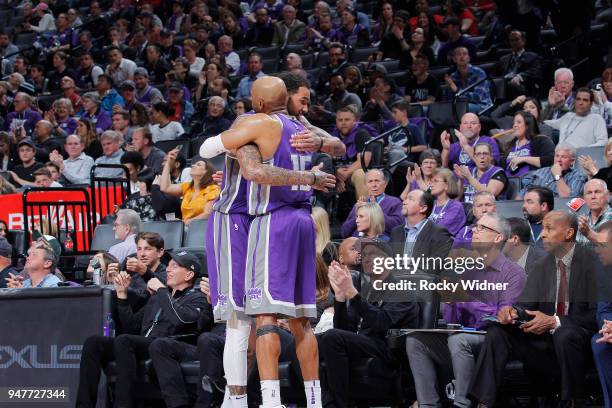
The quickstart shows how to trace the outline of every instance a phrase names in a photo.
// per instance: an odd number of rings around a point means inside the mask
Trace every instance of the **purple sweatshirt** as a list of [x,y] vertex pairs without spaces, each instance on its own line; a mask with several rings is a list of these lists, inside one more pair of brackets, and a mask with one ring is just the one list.
[[429,218],[437,224],[445,227],[454,238],[466,222],[466,218],[463,206],[458,200],[450,199],[444,205],[440,206],[435,205]]
[[[396,197],[383,194],[377,197],[377,201],[383,212],[385,220],[385,235],[390,236],[392,229],[399,225],[403,224],[405,222],[401,212],[402,210],[402,203],[400,199]],[[346,220],[343,224],[341,230],[342,237],[346,238],[350,236],[358,236],[356,221],[356,206],[354,206],[351,211]]]

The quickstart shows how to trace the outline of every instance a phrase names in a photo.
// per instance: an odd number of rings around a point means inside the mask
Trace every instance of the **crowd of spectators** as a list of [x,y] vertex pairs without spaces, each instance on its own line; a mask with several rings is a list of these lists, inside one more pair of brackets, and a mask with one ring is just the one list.
[[[417,303],[373,298],[356,283],[397,280],[392,270],[370,275],[375,257],[399,255],[437,257],[476,254],[490,258],[484,271],[468,270],[465,275],[510,285],[503,293],[478,296],[470,302],[442,302],[441,319],[487,333],[446,335],[419,333],[406,339],[406,352],[420,406],[442,406],[439,390],[452,383],[454,406],[468,407],[471,401],[493,407],[510,354],[524,363],[525,370],[537,384],[540,370],[552,370],[560,377],[559,399],[570,406],[586,396],[582,385],[592,349],[608,405],[611,398],[612,298],[599,299],[599,310],[575,293],[597,287],[603,271],[612,264],[606,246],[612,233],[609,193],[612,182],[612,67],[585,79],[583,70],[553,60],[542,30],[554,28],[556,41],[576,41],[575,53],[584,52],[590,26],[611,20],[610,3],[596,0],[581,8],[561,3],[516,2],[459,0],[394,2],[320,1],[268,0],[249,3],[230,0],[161,1],[46,1],[11,2],[0,30],[0,195],[35,187],[90,186],[91,178],[128,179],[129,194],[111,219],[118,244],[95,256],[103,270],[102,283],[113,286],[118,300],[117,320],[122,334],[115,338],[90,337],[83,347],[77,405],[94,407],[102,365],[115,358],[119,372],[114,397],[118,406],[132,405],[135,358],[151,357],[168,407],[184,407],[193,402],[176,377],[178,361],[200,359],[201,373],[214,387],[198,387],[197,406],[210,406],[223,386],[222,359],[224,325],[213,321],[205,266],[194,254],[178,251],[165,253],[163,236],[142,231],[143,222],[181,219],[188,229],[193,220],[206,220],[221,189],[216,163],[196,155],[201,142],[230,128],[236,117],[252,110],[251,89],[257,78],[286,70],[300,77],[309,87],[303,115],[310,123],[341,139],[347,148],[344,157],[331,157],[319,152],[312,158],[337,178],[336,190],[313,196],[313,219],[317,234],[317,302],[319,317],[313,325],[327,372],[322,383],[325,406],[349,407],[350,362],[372,356],[391,369],[397,365],[385,339],[388,329],[419,327]],[[14,267],[15,249],[0,237],[0,288],[54,287],[66,279],[57,266],[65,246],[57,231],[45,231],[28,246],[24,269]],[[459,116],[440,126],[431,113],[457,102],[466,106]],[[168,337],[188,330],[200,334],[197,344],[187,349]],[[506,200],[522,200],[523,218],[510,217],[501,210]],[[605,66],[607,50],[597,50],[589,56],[592,66]],[[559,199],[567,199],[576,213],[582,205],[588,210],[578,217],[565,208],[554,208]],[[296,354],[289,333],[281,334],[282,353]],[[0,235],[7,238],[8,224],[1,222]]]

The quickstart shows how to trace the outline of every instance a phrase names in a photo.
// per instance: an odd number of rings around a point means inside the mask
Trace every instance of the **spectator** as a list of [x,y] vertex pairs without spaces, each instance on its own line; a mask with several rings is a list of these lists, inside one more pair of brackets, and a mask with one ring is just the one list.
[[136,151],[126,151],[121,157],[120,164],[124,165],[128,170],[130,185],[129,193],[131,194],[140,193],[140,188],[138,179],[138,175],[145,166],[143,157],[141,153]]
[[554,145],[551,139],[545,136],[538,135],[539,131],[535,118],[529,113],[525,111],[520,111],[515,114],[513,129],[517,141],[506,157],[506,175],[509,177],[521,177],[535,169],[552,165],[554,157]]
[[405,93],[405,98],[408,103],[418,103],[425,107],[434,102],[440,93],[440,87],[439,82],[428,72],[429,63],[428,59],[425,55],[417,54],[413,59],[411,70],[411,74],[406,82]]
[[408,192],[415,190],[421,190],[426,191],[430,190],[433,174],[433,170],[441,166],[441,159],[439,151],[435,149],[427,149],[419,155],[418,164],[415,164],[412,168],[408,167],[406,176],[407,184],[400,196],[400,199],[405,200]]
[[[107,357],[117,360],[118,383],[115,393],[117,403],[121,405],[132,405],[133,379],[136,374],[132,369],[140,359],[149,357],[149,347],[154,339],[188,331],[194,330],[201,310],[206,307],[206,302],[200,291],[190,290],[201,271],[200,263],[194,255],[182,251],[171,253],[172,259],[168,266],[168,280],[165,286],[157,277],[148,281],[147,288],[153,293],[140,313],[134,312],[129,302],[128,289],[132,278],[125,272],[121,272],[115,280],[115,287],[117,294],[119,320],[127,333],[140,333],[138,334],[122,334],[115,338],[111,337],[95,336],[89,337],[84,343],[80,369],[80,381],[77,396],[77,406],[94,406],[97,398],[98,384],[103,364]],[[160,314],[160,310],[166,311]]]
[[367,86],[362,74],[360,68],[355,65],[347,65],[343,70],[344,81],[345,87],[348,92],[353,93],[359,97],[362,102],[366,99],[367,90]]
[[[306,40],[304,44],[304,49],[315,51],[325,51],[329,49],[336,35],[336,30],[333,25],[331,14],[321,14],[319,18],[319,23],[318,27],[308,27],[305,32],[306,36]],[[316,4],[323,3],[320,2]]]
[[10,273],[6,281],[6,287],[11,288],[42,288],[57,287],[60,280],[53,272],[58,262],[58,257],[50,245],[40,242],[35,242],[29,247],[27,255],[24,270],[28,276],[25,280],[20,276],[14,275]]
[[151,131],[145,127],[135,129],[132,138],[132,146],[135,151],[142,154],[146,167],[152,168],[156,174],[161,174],[163,169],[162,163],[166,155],[165,152],[153,145],[153,137]]
[[351,8],[347,8],[341,12],[341,26],[336,31],[333,40],[343,44],[354,48],[357,47],[362,47],[369,46],[370,44],[368,29],[359,23],[357,19],[357,12]]
[[474,151],[473,146],[478,143],[488,143],[491,147],[494,163],[500,163],[500,158],[499,149],[494,139],[486,136],[480,136],[481,126],[480,121],[477,115],[468,112],[462,116],[459,131],[455,131],[458,141],[451,144],[451,136],[447,131],[443,131],[441,135],[442,151],[442,167],[453,168],[455,164],[466,165],[472,169],[474,166]]
[[385,242],[389,240],[389,235],[384,234],[386,227],[385,229],[384,215],[380,205],[374,202],[364,202],[357,206],[355,213],[355,217],[356,233],[361,237],[377,241]]
[[261,55],[256,52],[251,52],[248,57],[247,75],[240,80],[237,91],[236,98],[239,99],[251,96],[251,89],[255,80],[265,75],[262,71],[263,66],[262,59]]
[[8,33],[2,29],[0,32],[0,55],[4,58],[9,61],[11,65],[15,64],[16,58],[19,54],[19,47],[12,43],[9,33]]
[[[486,292],[466,290],[466,295],[475,300],[466,302],[460,301],[445,302],[442,307],[445,322],[483,330],[493,325],[483,317],[492,314],[496,314],[501,308],[512,304],[521,293],[526,281],[526,275],[523,269],[504,256],[502,248],[508,237],[510,229],[507,220],[492,212],[481,217],[474,227],[472,242],[478,256],[484,259],[484,268],[468,267],[462,275],[452,277],[463,282],[472,279],[484,279],[488,282],[504,283],[505,290]],[[479,334],[461,333],[451,335],[435,333],[417,333],[409,334],[406,340],[406,350],[411,371],[414,377],[417,398],[420,406],[435,406],[440,399],[438,373],[453,372],[455,397],[454,404],[458,406],[469,406],[468,391],[473,370],[478,358],[479,351],[485,341],[485,337]]]
[[138,187],[138,191],[130,195],[122,205],[121,208],[132,209],[138,213],[142,222],[162,220],[161,218],[156,212],[152,204],[151,187],[155,177],[154,170],[146,168],[137,174]]
[[106,51],[109,63],[104,72],[113,79],[113,83],[120,84],[126,80],[133,80],[137,67],[133,60],[124,58],[121,50],[118,46],[111,45]]
[[156,44],[148,44],[146,50],[146,55],[144,63],[144,67],[148,72],[150,80],[154,84],[159,84],[163,83],[166,73],[171,69],[168,63],[162,57],[160,47]]
[[109,115],[100,106],[101,102],[97,92],[88,92],[83,95],[83,111],[80,116],[80,118],[90,120],[95,125],[96,131],[99,134],[109,129],[112,125],[112,121]]
[[73,113],[72,102],[67,98],[61,98],[53,102],[52,109],[45,114],[45,119],[50,122],[57,136],[64,138],[69,135],[75,133],[77,126],[77,121],[72,117]]
[[407,24],[410,17],[409,13],[403,10],[399,10],[393,14],[393,24],[391,28],[381,39],[376,56],[376,60],[393,59],[400,59],[403,53],[408,51],[410,47],[410,39],[411,35],[410,30],[407,29]]
[[589,88],[579,88],[576,93],[574,100],[574,112],[569,112],[558,119],[545,121],[545,123],[555,129],[559,130],[559,143],[565,143],[571,145],[575,148],[597,146],[602,146],[606,144],[608,136],[606,124],[602,116],[596,113],[591,113],[591,108],[593,104],[593,94]]
[[61,86],[62,97],[69,100],[71,103],[71,108],[68,116],[71,117],[73,116],[75,112],[79,112],[82,108],[82,99],[77,90],[75,82],[73,78],[64,75],[61,79],[60,87]]
[[438,65],[444,66],[449,65],[453,62],[451,59],[453,57],[454,51],[457,47],[463,47],[468,51],[470,60],[476,60],[476,48],[472,41],[461,33],[461,24],[458,18],[452,17],[444,20],[442,24],[443,29],[448,37],[448,41],[440,45],[437,56]]
[[[476,193],[475,193],[473,198],[472,213],[475,222],[481,219],[484,214],[494,213],[497,211],[496,206],[496,200],[494,195],[487,191],[481,191]],[[453,247],[468,246],[471,244],[473,235],[473,225],[466,225],[458,232],[454,239]]]
[[178,151],[175,149],[168,153],[168,157],[162,173],[160,185],[161,191],[169,195],[177,197],[183,197],[181,206],[182,218],[184,223],[188,226],[193,219],[208,219],[211,212],[213,203],[220,193],[220,188],[212,181],[212,176],[215,172],[214,168],[208,160],[197,157],[192,160],[191,173],[192,181],[182,183],[179,185],[171,184],[170,171],[176,159]]
[[[118,133],[111,130],[103,132],[100,139],[103,152],[102,156],[95,160],[95,165],[106,164],[118,165],[123,154],[121,147],[123,140],[122,136]],[[124,170],[121,168],[97,168],[95,171],[95,177],[102,178],[119,179],[124,177]]]
[[152,106],[151,116],[152,120],[155,124],[151,126],[151,131],[154,143],[159,141],[170,140],[174,140],[180,138],[185,132],[183,128],[179,122],[171,121],[169,117],[173,116],[175,112],[173,108],[166,102],[157,102]]
[[339,252],[338,261],[343,267],[345,266],[349,269],[358,273],[361,269],[361,255],[360,251],[361,249],[360,240],[356,237],[350,237],[345,239],[340,243],[339,248]]
[[110,247],[109,252],[112,255],[122,264],[128,255],[136,252],[137,248],[135,238],[141,229],[141,221],[137,212],[131,209],[120,209],[116,214],[116,219],[113,225],[113,229],[115,233],[115,238],[120,241],[122,241]]
[[364,121],[392,120],[393,116],[391,110],[392,105],[404,99],[397,94],[398,90],[394,80],[386,76],[379,76],[374,81],[374,86],[369,91],[369,101],[365,104],[363,116]]
[[521,183],[524,187],[521,196],[529,186],[539,186],[548,188],[558,197],[576,197],[582,194],[585,177],[579,170],[574,168],[576,151],[571,145],[565,144],[558,144],[555,149],[554,165],[548,167],[544,167],[534,172],[523,177]]
[[232,11],[229,11],[221,17],[221,22],[223,34],[232,37],[233,45],[238,49],[242,48],[244,40],[245,33],[243,32],[237,17]]
[[34,179],[33,173],[44,166],[42,163],[35,161],[35,154],[36,148],[33,142],[27,139],[24,139],[18,143],[18,153],[21,164],[14,167],[9,173],[13,181],[21,186],[33,185]]
[[542,111],[538,98],[528,97],[521,95],[511,101],[503,103],[492,112],[491,117],[494,121],[496,125],[502,129],[512,129],[514,121],[514,116],[517,110],[523,110],[530,113],[535,119],[539,133],[548,137],[553,141],[553,128],[543,122],[541,111]]
[[[394,126],[400,126],[398,130],[388,135],[388,146],[385,148],[386,152],[386,159],[389,164],[395,163],[405,157],[407,162],[416,162],[420,154],[427,148],[424,136],[421,131],[421,129],[414,125],[409,123],[409,112],[410,106],[407,102],[400,100],[392,105],[392,111],[394,122]],[[393,173],[395,170],[395,166],[389,170]]]
[[[361,155],[367,141],[377,134],[375,130],[365,123],[358,122],[359,112],[352,104],[339,110],[336,116],[336,128],[333,133],[333,136],[338,137],[342,140],[346,147],[346,153],[343,159],[344,164],[340,167],[336,169],[337,187],[340,192],[345,190],[345,183],[350,182],[355,189],[356,198],[367,196],[367,191],[365,188],[365,174],[361,168]],[[371,149],[364,153],[364,161],[367,166],[372,158]]]
[[98,76],[104,73],[101,67],[95,64],[92,54],[85,52],[80,55],[79,62],[80,60],[79,68],[77,72],[76,80],[79,87],[85,89],[90,89],[94,88],[97,83]]
[[585,184],[583,197],[590,212],[586,216],[582,215],[578,216],[579,228],[576,239],[576,243],[584,245],[597,242],[596,237],[599,228],[606,222],[612,220],[612,210],[609,205],[609,192],[606,183],[602,180],[596,178],[589,181]]
[[142,67],[135,69],[133,77],[134,77],[134,82],[136,89],[136,98],[137,102],[145,106],[145,107],[149,107],[158,102],[163,101],[163,96],[160,90],[150,85],[149,84],[149,75],[146,69]]
[[12,275],[17,276],[19,272],[12,266],[12,260],[13,248],[9,242],[7,241],[5,237],[0,237],[0,289],[7,287],[7,279]]
[[361,111],[362,107],[361,101],[357,94],[351,93],[346,90],[344,79],[340,73],[334,73],[329,80],[331,95],[324,101],[323,106],[319,105],[314,105],[312,109],[318,116],[318,120],[325,123],[331,122],[335,122],[337,111],[350,105],[354,105],[358,111]]
[[492,101],[490,91],[490,85],[488,80],[486,80],[487,74],[480,68],[470,64],[471,58],[466,47],[458,46],[453,51],[453,61],[458,69],[450,75],[446,75],[444,79],[453,95],[481,81],[485,80],[469,91],[462,94],[462,96],[468,103],[468,112],[477,113],[486,108],[492,105]]
[[460,202],[454,199],[460,195],[459,185],[451,171],[445,168],[437,168],[432,172],[431,194],[437,199],[429,217],[433,222],[446,228],[454,238],[466,222],[466,218],[463,206]]
[[554,85],[550,88],[548,96],[548,105],[543,111],[542,116],[544,120],[553,119],[557,119],[574,109],[575,95],[573,92],[574,83],[573,76],[573,72],[567,68],[558,68],[554,74]]
[[49,155],[52,151],[56,150],[61,153],[62,147],[59,138],[51,137],[53,129],[53,125],[47,120],[41,120],[35,125],[34,134],[34,138],[36,145],[36,161],[45,162],[49,161]]
[[269,18],[267,8],[259,6],[255,11],[255,21],[246,33],[245,38],[245,45],[249,47],[255,46],[256,47],[269,47],[271,44],[275,29],[271,19]]
[[100,101],[101,109],[110,116],[112,115],[113,109],[116,106],[122,107],[125,102],[121,96],[117,92],[113,87],[113,81],[111,77],[105,74],[103,74],[98,77],[98,81],[96,85],[96,90],[98,94]]
[[237,53],[233,51],[233,42],[230,36],[224,35],[219,38],[218,43],[218,50],[221,55],[225,57],[225,62],[227,66],[230,75],[236,75],[239,73],[240,65],[240,58]]
[[512,52],[501,57],[496,65],[495,69],[497,76],[503,76],[505,80],[508,98],[513,99],[521,95],[534,95],[536,91],[536,86],[542,80],[541,63],[541,59],[538,54],[525,50],[526,39],[524,33],[518,30],[514,30],[509,33],[508,38],[510,46]]
[[239,100],[235,101],[233,108],[233,110],[237,117],[244,114],[249,111],[252,110],[252,104],[250,99],[248,98],[244,98]]
[[476,18],[470,9],[466,7],[464,1],[460,0],[447,0],[445,4],[445,19],[456,18],[461,22],[461,32],[474,36],[478,36],[478,26]]
[[[502,307],[497,315],[499,323],[488,328],[472,378],[471,394],[481,403],[494,406],[503,370],[508,360],[511,347],[513,357],[523,362],[529,361],[525,368],[540,390],[545,386],[543,377],[537,375],[541,370],[561,376],[561,406],[574,405],[574,400],[581,397],[583,381],[585,377],[585,367],[590,345],[590,340],[596,329],[595,306],[588,301],[595,293],[592,262],[593,254],[585,248],[575,244],[575,237],[578,227],[576,216],[562,211],[553,211],[544,218],[543,242],[549,255],[538,261],[538,267],[529,275],[525,289],[516,303]],[[516,320],[528,320],[521,325],[511,324]],[[566,276],[571,272],[571,280]]]
[[97,137],[96,130],[93,124],[90,120],[84,119],[78,119],[77,122],[76,133],[81,139],[85,147],[85,151],[84,152],[95,160],[100,157],[103,153],[101,144]]
[[302,22],[296,19],[296,9],[290,5],[285,5],[282,10],[283,17],[282,21],[279,21],[274,24],[274,34],[272,40],[272,46],[276,45],[283,48],[288,44],[297,43],[302,37],[307,26]]
[[384,36],[392,30],[392,26],[394,21],[394,5],[388,2],[383,2],[376,23],[373,27],[372,34],[372,38],[373,42],[377,42],[381,41]]
[[[338,26],[342,24],[342,15],[345,10],[356,10],[353,0],[341,0],[336,2],[336,13],[338,21],[333,22]],[[357,21],[360,25],[368,30],[368,37],[370,24],[369,16],[365,13],[360,11],[356,11],[356,17]]]
[[589,179],[594,178],[601,179],[605,181],[608,187],[608,191],[612,191],[612,143],[612,139],[609,139],[604,148],[604,160],[607,166],[603,168],[599,169],[594,159],[589,156],[580,156],[578,160],[585,173]]
[[[15,96],[13,103],[14,112],[9,112],[4,123],[5,129],[14,135],[17,139],[31,135],[37,122],[42,119],[41,115],[37,112],[31,109],[33,98],[22,92],[18,92]],[[21,137],[21,132],[26,133]],[[24,131],[19,130],[23,127]]]
[[510,235],[504,246],[504,255],[516,263],[527,272],[527,276],[535,272],[534,268],[537,264],[537,260],[541,259],[547,256],[546,252],[538,246],[530,244],[531,238],[531,229],[529,224],[525,219],[517,217],[512,217],[507,219],[510,226]]
[[217,135],[226,130],[231,126],[231,121],[224,117],[224,114],[226,106],[225,100],[219,96],[213,96],[208,99],[207,107],[208,107],[203,123],[202,121],[202,133],[198,134],[198,136],[212,136]]
[[[166,30],[162,30],[160,34],[159,44],[159,48],[161,55],[161,59],[171,65],[172,62],[182,57],[182,48],[178,45],[174,45],[175,39],[175,34],[171,31]],[[189,69],[188,65],[186,68]]]
[[53,54],[52,60],[53,68],[55,69],[48,73],[48,90],[51,92],[56,92],[61,90],[61,79],[66,76],[72,78],[76,78],[77,74],[72,68],[68,67],[67,62],[68,57],[66,53],[62,51],[58,51]]
[[317,255],[321,255],[326,265],[330,265],[332,261],[337,260],[338,256],[338,252],[335,245],[331,240],[331,235],[329,217],[326,210],[320,207],[315,206],[312,210],[312,216],[315,226]]
[[[123,106],[122,104],[121,109],[129,111],[132,108],[139,103],[136,98],[136,86],[134,82],[135,81],[127,80],[120,84],[119,89],[121,95],[124,101]],[[116,113],[117,108],[112,111]]]
[[14,149],[15,145],[11,143],[10,137],[7,132],[0,131],[0,171],[7,171],[13,168],[14,164]]
[[207,62],[203,72],[199,74],[198,79],[198,83],[195,92],[195,101],[200,101],[200,100],[212,95],[211,89],[214,83],[218,78],[222,78],[222,70],[220,64],[215,63]]
[[127,111],[116,109],[113,112],[111,117],[112,121],[112,129],[118,133],[123,137],[124,141],[129,142],[131,141],[131,130],[129,126],[129,114]]
[[26,31],[33,31],[39,33],[44,33],[51,32],[56,30],[55,20],[46,3],[41,2],[37,6],[32,9],[32,11],[36,16],[39,20],[37,25],[33,25],[29,23],[24,23],[24,27]]
[[476,166],[471,169],[467,166],[463,165],[455,165],[454,169],[457,176],[461,181],[463,185],[463,201],[467,203],[472,203],[474,194],[481,191],[486,191],[491,193],[497,198],[504,199],[506,190],[508,185],[508,180],[504,170],[492,164],[492,158],[490,145],[483,142],[475,145],[474,150],[475,162]]
[[286,71],[302,70],[303,68],[302,64],[303,62],[301,57],[296,53],[288,53],[285,59]]
[[65,150],[68,156],[64,161],[61,154],[54,150],[50,153],[50,161],[57,164],[64,179],[70,184],[89,184],[91,169],[95,161],[84,153],[84,144],[81,138],[75,134],[68,136],[65,140]]
[[167,88],[168,90],[168,97],[167,99],[168,105],[174,108],[175,113],[169,118],[170,120],[182,123],[189,123],[193,115],[195,110],[191,102],[184,97],[185,92],[185,88],[179,81],[172,82]]
[[[604,118],[609,134],[611,134],[612,126],[612,68],[607,68],[602,74],[601,84],[596,85],[594,93],[594,103],[592,108],[592,112],[600,114]],[[597,88],[601,88],[598,91]]]
[[189,75],[190,75],[196,78],[203,70],[206,61],[202,58],[197,56],[198,43],[192,39],[188,39],[183,42],[183,50],[185,58],[189,64]]
[[80,59],[84,54],[88,54],[92,57],[92,61],[103,61],[104,57],[104,53],[97,47],[93,44],[93,40],[91,32],[87,31],[81,31],[78,33],[79,49],[75,53],[75,57]]
[[332,42],[329,47],[329,60],[327,64],[320,73],[317,89],[318,92],[326,94],[325,90],[329,89],[330,85],[329,81],[332,76],[338,73],[342,73],[347,64],[347,58],[344,44],[337,42]]
[[33,173],[34,179],[34,184],[36,187],[53,188],[64,187],[59,183],[53,180],[51,173],[48,169],[48,167],[42,167]]
[[543,227],[542,222],[543,218],[550,212],[554,210],[554,196],[552,191],[548,188],[535,186],[535,187],[528,188],[523,198],[523,202],[522,211],[524,216],[529,223],[531,234],[531,243],[540,246],[542,245],[541,236]]
[[379,169],[372,169],[365,174],[365,188],[367,192],[367,196],[362,196],[352,209],[346,220],[342,226],[342,234],[343,238],[350,236],[358,236],[359,231],[356,222],[358,209],[368,203],[377,203],[380,207],[384,218],[382,223],[384,228],[384,234],[388,237],[395,226],[399,225],[402,219],[401,212],[401,201],[396,197],[391,196],[384,193],[388,183],[385,173]]
[[60,178],[59,166],[56,164],[52,162],[48,162],[44,164],[44,167],[49,171],[52,182],[52,185],[55,186],[61,187],[61,184],[58,182]]
[[[86,275],[88,279],[93,279],[94,271],[94,266],[95,262],[99,262],[99,268],[101,272],[101,278],[100,285],[112,285],[116,276],[118,275],[119,271],[119,264],[116,258],[108,253],[107,251],[100,251],[93,256],[89,263],[86,271]],[[95,257],[96,261],[93,261]]]

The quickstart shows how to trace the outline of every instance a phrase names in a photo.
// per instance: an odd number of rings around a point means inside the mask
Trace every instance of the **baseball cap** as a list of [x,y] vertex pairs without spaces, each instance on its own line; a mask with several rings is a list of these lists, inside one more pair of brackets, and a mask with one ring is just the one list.
[[40,231],[36,230],[32,233],[33,240],[36,241],[40,239],[41,238],[50,246],[58,258],[61,256],[62,250],[61,244],[59,242],[56,237],[49,235],[43,235]]
[[37,6],[33,8],[33,11],[44,10],[42,11],[47,11],[49,8],[49,6],[45,3],[42,2],[37,5]]
[[122,82],[120,86],[121,89],[126,88],[136,89],[135,84],[132,80],[126,80]]
[[100,104],[100,99],[98,94],[96,93],[98,92],[87,92],[81,97],[84,99],[88,99],[98,104]]
[[171,83],[168,89],[171,91],[179,91],[183,90],[183,88],[182,84],[176,81]]
[[200,274],[201,270],[201,265],[197,257],[194,255],[185,251],[174,251],[169,253],[171,257],[175,262],[181,266],[186,268],[194,273],[197,278]]
[[144,76],[148,78],[149,76],[147,69],[142,67],[138,67],[134,72],[134,76]]
[[7,258],[11,258],[13,250],[13,249],[11,245],[5,238],[1,237],[0,238],[0,256]]
[[18,145],[18,148],[22,146],[23,145],[27,145],[33,148],[34,149],[36,149],[36,146],[33,141],[32,141],[28,139],[23,139],[25,140],[20,141]]

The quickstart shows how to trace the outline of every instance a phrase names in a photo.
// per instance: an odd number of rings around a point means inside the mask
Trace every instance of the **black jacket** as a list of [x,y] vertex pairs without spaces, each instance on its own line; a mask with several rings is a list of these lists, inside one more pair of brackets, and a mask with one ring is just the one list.
[[178,291],[173,298],[170,288],[161,288],[151,296],[144,307],[135,313],[127,300],[118,299],[118,314],[124,333],[137,334],[153,338],[165,337],[177,334],[196,332],[198,321],[203,310],[207,310],[212,316],[212,308],[200,291],[192,287],[183,291]]
[[[518,59],[518,63],[516,71],[516,74],[521,75],[528,89],[532,89],[536,83],[542,79],[541,59],[539,55],[533,52],[528,51],[524,51]],[[501,57],[495,67],[496,73],[500,76],[504,76],[510,72],[510,63],[513,54],[511,53]]]

